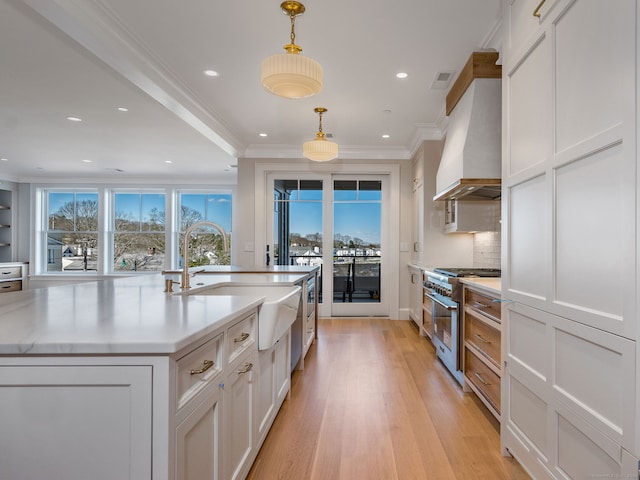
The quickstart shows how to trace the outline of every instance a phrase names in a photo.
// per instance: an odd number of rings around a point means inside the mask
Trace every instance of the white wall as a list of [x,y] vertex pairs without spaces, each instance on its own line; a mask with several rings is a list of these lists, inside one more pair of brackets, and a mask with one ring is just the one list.
[[[392,236],[390,243],[396,246],[396,263],[390,283],[397,292],[397,296],[390,305],[390,319],[408,319],[408,278],[406,266],[410,259],[408,247],[400,252],[399,245],[411,245],[411,166],[409,161],[403,160],[338,160],[325,164],[320,164],[298,159],[257,159],[241,158],[238,162],[238,192],[237,209],[239,213],[239,220],[234,229],[235,245],[238,251],[233,263],[248,267],[264,265],[264,256],[263,245],[265,245],[264,214],[256,211],[256,190],[264,192],[263,184],[258,186],[257,182],[264,182],[264,178],[257,178],[255,171],[271,168],[286,168],[290,171],[311,172],[316,171],[320,173],[379,174],[385,170],[392,169],[398,171],[398,185],[392,193],[397,195],[399,204],[398,211],[390,212],[399,227],[388,233]],[[252,247],[250,252],[246,247]]]

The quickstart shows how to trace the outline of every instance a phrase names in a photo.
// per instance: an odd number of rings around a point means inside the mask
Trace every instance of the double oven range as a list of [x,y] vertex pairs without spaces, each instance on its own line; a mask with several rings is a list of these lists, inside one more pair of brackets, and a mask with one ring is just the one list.
[[462,338],[461,309],[463,288],[459,280],[464,277],[500,277],[501,273],[500,269],[484,268],[437,268],[425,271],[424,292],[425,297],[424,306],[425,314],[431,314],[432,328],[432,340],[435,346],[437,355],[458,382],[462,385],[463,381],[462,362]]

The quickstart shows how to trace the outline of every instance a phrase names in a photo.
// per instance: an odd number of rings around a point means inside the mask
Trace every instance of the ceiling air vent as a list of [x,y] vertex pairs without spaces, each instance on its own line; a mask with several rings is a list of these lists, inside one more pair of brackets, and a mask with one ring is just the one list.
[[445,71],[436,73],[435,77],[431,85],[431,89],[447,89],[452,80],[454,75],[454,71]]
[[333,138],[334,136],[334,134],[332,133],[325,133],[325,138]]

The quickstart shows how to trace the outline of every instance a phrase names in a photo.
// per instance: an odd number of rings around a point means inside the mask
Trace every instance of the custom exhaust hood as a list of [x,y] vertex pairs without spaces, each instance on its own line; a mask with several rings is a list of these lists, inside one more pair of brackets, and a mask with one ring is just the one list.
[[432,200],[495,200],[501,197],[501,66],[496,64],[498,52],[474,52],[458,77],[447,96],[446,114],[450,117],[444,148],[436,177],[436,194]]

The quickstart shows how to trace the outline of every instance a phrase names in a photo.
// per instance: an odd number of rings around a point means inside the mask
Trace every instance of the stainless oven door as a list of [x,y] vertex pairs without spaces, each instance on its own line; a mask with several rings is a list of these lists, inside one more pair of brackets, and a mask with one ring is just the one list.
[[449,298],[433,292],[425,294],[432,300],[433,341],[438,356],[449,370],[460,383],[462,380],[462,376],[459,351],[459,327],[458,304]]

